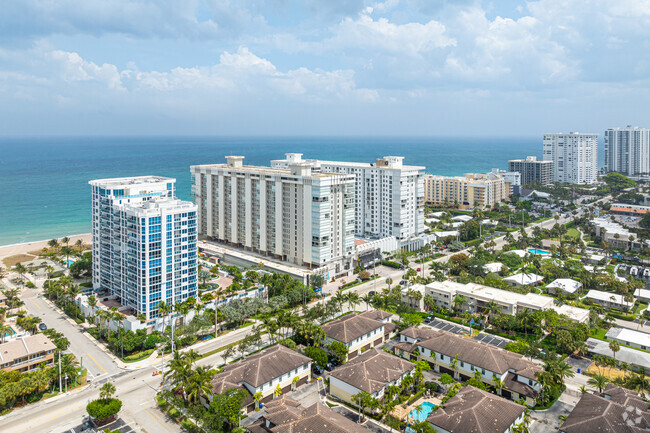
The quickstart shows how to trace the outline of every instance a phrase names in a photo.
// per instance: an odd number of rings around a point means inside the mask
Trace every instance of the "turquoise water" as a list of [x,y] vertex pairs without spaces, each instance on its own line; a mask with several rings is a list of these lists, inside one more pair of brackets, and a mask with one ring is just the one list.
[[285,152],[301,152],[308,158],[368,162],[387,155],[405,156],[405,164],[426,166],[426,172],[444,175],[462,175],[467,172],[485,172],[495,168],[506,168],[508,159],[524,157],[530,155],[541,156],[542,140],[541,135],[524,138],[470,138],[328,137],[60,137],[34,138],[0,138],[0,245],[4,245],[90,232],[90,194],[89,179],[155,174],[177,178],[177,195],[183,199],[190,199],[190,165],[225,162],[224,156],[231,154],[245,155],[245,164],[268,165],[271,159],[282,159]]
[[436,406],[435,404],[428,402],[424,402],[420,404],[420,410],[413,409],[409,415],[413,419],[417,421],[425,421]]
[[531,248],[527,250],[532,254],[541,255],[550,255],[551,253],[549,251],[536,249],[535,248]]
[[11,336],[15,334],[15,332],[11,327],[4,333],[4,337],[8,337]]

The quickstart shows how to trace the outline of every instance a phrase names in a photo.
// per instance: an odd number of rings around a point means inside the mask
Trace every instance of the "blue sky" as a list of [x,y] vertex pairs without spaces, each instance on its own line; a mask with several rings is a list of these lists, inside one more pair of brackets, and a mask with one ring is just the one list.
[[609,127],[631,124],[647,127],[650,110],[650,0],[541,0],[537,1],[407,0],[301,0],[191,0],[180,2],[165,0],[26,0],[4,2],[0,16],[0,135],[76,134],[323,135],[371,135],[532,136],[545,132],[576,131],[601,133]]

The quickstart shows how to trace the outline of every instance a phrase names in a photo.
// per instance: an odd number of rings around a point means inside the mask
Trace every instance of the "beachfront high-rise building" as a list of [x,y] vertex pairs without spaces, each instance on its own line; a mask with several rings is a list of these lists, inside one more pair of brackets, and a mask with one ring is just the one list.
[[354,197],[355,201],[354,228],[356,236],[364,238],[382,238],[394,236],[402,243],[419,235],[424,232],[424,196],[423,171],[425,167],[404,165],[402,157],[386,156],[373,163],[363,163],[317,160],[311,159],[303,160],[301,153],[286,153],[286,159],[271,161],[272,167],[285,167],[294,163],[309,163],[316,172],[354,175]]
[[350,175],[313,172],[310,164],[302,162],[291,163],[287,169],[243,165],[243,156],[227,156],[227,164],[200,165],[191,167],[192,189],[198,209],[199,233],[203,236],[260,254],[312,268],[328,267],[328,274],[335,275],[351,269],[354,251],[354,178]]
[[605,167],[608,172],[612,171],[621,173],[629,176],[633,176],[650,173],[650,129],[628,126],[624,128],[611,128],[605,131]]
[[106,289],[110,295],[116,296],[122,305],[130,307],[135,314],[145,314],[147,319],[159,317],[158,304],[162,301],[172,304],[197,295],[197,222],[196,207],[193,203],[180,200],[175,197],[175,179],[155,176],[137,177],[93,180],[89,182],[92,188],[93,285],[95,289]]
[[551,161],[537,160],[537,157],[533,156],[528,156],[524,159],[508,160],[509,170],[511,172],[519,172],[521,175],[521,185],[528,185],[536,182],[545,185],[552,183],[552,172],[553,162]]
[[493,168],[491,172],[493,176],[494,175],[502,177],[506,183],[508,187],[508,191],[509,195],[513,195],[517,196],[520,194],[521,184],[522,186],[521,177],[521,173],[514,171],[509,171]]
[[578,184],[591,184],[597,181],[597,165],[598,155],[597,134],[583,134],[576,132],[571,132],[567,134],[561,133],[543,134],[543,154],[544,160],[548,160],[553,162],[553,171],[552,178],[554,182]]
[[424,176],[425,201],[438,205],[447,204],[456,206],[462,209],[471,208],[490,208],[496,203],[508,198],[510,193],[510,187],[503,177],[494,173],[467,173],[464,178],[459,176],[453,177],[430,175]]

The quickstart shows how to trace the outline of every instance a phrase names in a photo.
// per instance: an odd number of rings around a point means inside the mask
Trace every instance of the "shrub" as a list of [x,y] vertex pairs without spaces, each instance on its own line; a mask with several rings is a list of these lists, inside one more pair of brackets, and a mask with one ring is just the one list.
[[445,385],[447,385],[455,382],[454,378],[450,375],[446,373],[443,373],[440,378],[440,382]]
[[26,284],[26,287],[29,288],[34,288],[36,287],[34,283],[30,281],[29,280]]
[[386,266],[391,267],[396,269],[400,269],[401,267],[402,266],[398,263],[393,261],[383,260],[382,259],[381,263]]
[[197,427],[193,422],[188,419],[184,419],[180,421],[181,426],[190,432],[194,432],[197,431]]
[[174,419],[180,416],[180,413],[176,408],[172,407],[166,412],[168,413],[170,417],[174,418]]
[[287,338],[287,339],[280,340],[278,343],[290,349],[295,350],[296,350],[297,346],[296,342],[292,340]]
[[106,419],[118,413],[121,409],[122,405],[122,401],[116,398],[112,398],[107,400],[104,399],[100,399],[92,401],[87,405],[86,410],[91,417],[101,421]]

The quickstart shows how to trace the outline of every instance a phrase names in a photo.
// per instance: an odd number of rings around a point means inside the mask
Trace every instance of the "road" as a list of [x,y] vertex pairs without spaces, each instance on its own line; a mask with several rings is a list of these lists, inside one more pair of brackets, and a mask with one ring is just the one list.
[[30,315],[38,317],[50,328],[56,330],[64,335],[69,339],[70,343],[69,351],[74,354],[87,369],[89,373],[89,378],[96,379],[108,375],[114,374],[120,371],[116,362],[83,332],[83,328],[70,320],[59,311],[53,307],[41,297],[37,296],[37,292],[28,288],[22,289],[21,298],[25,304],[24,307]]

